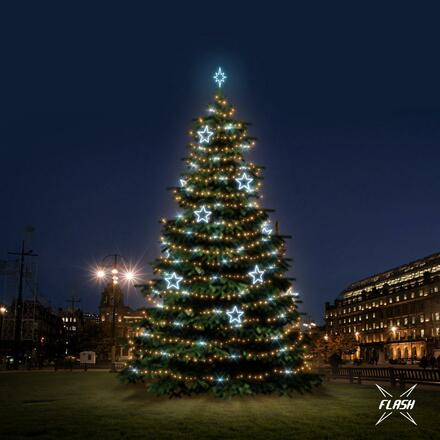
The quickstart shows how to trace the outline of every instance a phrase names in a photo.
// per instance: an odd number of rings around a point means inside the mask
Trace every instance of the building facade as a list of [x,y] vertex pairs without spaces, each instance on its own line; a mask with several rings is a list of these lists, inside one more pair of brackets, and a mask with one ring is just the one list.
[[143,310],[134,310],[124,304],[123,292],[119,286],[109,283],[103,290],[99,307],[99,343],[97,349],[98,359],[101,361],[109,361],[112,357],[112,349],[115,350],[115,361],[124,361],[128,359],[129,355],[129,346],[128,342],[129,338],[133,337],[137,323],[141,321],[147,311]]
[[438,356],[440,352],[440,252],[432,255],[353,283],[339,295],[333,304],[326,303],[325,308],[326,331],[331,334],[352,333],[358,342],[357,353],[351,357],[369,362],[411,362],[425,356]]
[[[25,360],[32,360],[33,363],[37,363],[42,359],[53,359],[57,357],[62,353],[63,347],[63,323],[61,318],[57,314],[53,312],[52,308],[44,304],[40,299],[35,298],[23,300],[21,321],[20,342],[20,351]],[[4,355],[11,354],[14,345],[16,318],[16,305],[14,301],[9,308],[7,313],[2,318],[0,340],[0,350]]]

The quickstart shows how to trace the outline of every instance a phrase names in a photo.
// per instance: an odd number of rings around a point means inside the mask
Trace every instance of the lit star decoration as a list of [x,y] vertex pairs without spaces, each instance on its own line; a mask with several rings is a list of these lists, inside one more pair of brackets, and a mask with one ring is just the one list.
[[179,290],[180,288],[180,283],[183,279],[183,277],[179,277],[174,271],[172,274],[165,277],[165,281],[167,282],[167,289],[175,288],[175,289]]
[[199,137],[199,142],[200,144],[205,143],[209,144],[212,136],[213,136],[214,132],[210,130],[208,125],[203,126],[203,130],[197,131],[197,133]]
[[218,71],[215,73],[213,77],[215,82],[219,85],[217,86],[221,88],[223,81],[224,83],[227,78],[226,74],[222,71],[221,67],[219,67]]
[[243,173],[240,177],[235,179],[239,185],[239,190],[244,189],[247,191],[252,191],[250,185],[253,181],[254,179],[250,177],[244,172]]
[[272,229],[270,227],[268,222],[264,222],[262,226],[262,233],[266,235],[270,235],[272,233]]
[[253,272],[249,272],[249,276],[253,277],[252,278],[252,284],[263,283],[263,276],[265,272],[265,270],[263,270],[261,271],[258,266],[259,265],[256,265]]
[[230,324],[237,323],[237,325],[241,325],[242,314],[243,316],[244,312],[241,310],[237,308],[239,307],[235,306],[231,309],[231,310],[226,312],[229,318],[229,322]]
[[212,212],[212,211],[205,209],[207,208],[203,205],[199,210],[194,211],[194,212],[197,217],[197,223],[203,222],[208,223],[209,223],[209,217],[211,216]]

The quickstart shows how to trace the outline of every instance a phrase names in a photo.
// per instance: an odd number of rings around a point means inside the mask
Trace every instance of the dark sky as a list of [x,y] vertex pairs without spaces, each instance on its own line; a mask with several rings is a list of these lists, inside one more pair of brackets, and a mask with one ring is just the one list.
[[[44,9],[42,5],[1,11],[0,152],[0,260],[18,247],[26,224],[36,226],[34,248],[39,254],[39,281],[42,294],[55,305],[64,305],[73,288],[87,310],[96,310],[100,290],[89,278],[88,268],[105,255],[117,251],[133,261],[143,261],[143,270],[158,253],[159,217],[175,215],[175,205],[165,188],[178,182],[191,118],[203,113],[214,91],[211,75],[220,64],[228,74],[226,93],[237,109],[238,117],[253,123],[251,133],[260,139],[250,158],[265,167],[264,206],[277,209],[272,218],[280,222],[282,232],[294,236],[287,246],[295,262],[292,272],[297,278],[297,289],[304,299],[303,310],[320,320],[325,301],[332,300],[352,281],[440,250],[440,123],[440,90],[439,31],[437,11],[402,5],[339,9],[314,3],[309,10],[266,2],[262,8],[220,2],[191,7],[187,3],[179,9],[171,3],[141,9],[130,6],[91,8]],[[141,296],[133,290],[129,294],[131,305],[142,305]],[[0,291],[0,300],[7,300],[8,292]]]

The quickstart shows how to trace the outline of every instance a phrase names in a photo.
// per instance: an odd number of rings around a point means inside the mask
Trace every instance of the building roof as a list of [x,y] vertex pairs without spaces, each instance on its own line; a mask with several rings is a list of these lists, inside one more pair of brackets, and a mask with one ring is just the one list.
[[394,268],[389,270],[352,283],[339,294],[338,299],[345,299],[360,295],[364,291],[371,291],[374,287],[378,289],[382,288],[385,284],[392,285],[398,284],[418,278],[423,277],[425,272],[434,273],[440,272],[440,252],[434,254]]

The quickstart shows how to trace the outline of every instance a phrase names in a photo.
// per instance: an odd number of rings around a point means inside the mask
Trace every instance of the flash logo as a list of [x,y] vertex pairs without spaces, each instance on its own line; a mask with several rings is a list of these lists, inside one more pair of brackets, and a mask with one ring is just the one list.
[[392,399],[384,399],[380,401],[379,406],[379,410],[385,410],[377,422],[376,426],[387,418],[395,411],[399,411],[401,415],[412,423],[417,426],[417,424],[408,411],[412,410],[415,405],[415,399],[407,399],[418,384],[414,385],[399,396],[399,398],[394,399],[392,395],[387,391],[383,388],[376,384],[376,386],[382,395],[384,397],[388,397]]

